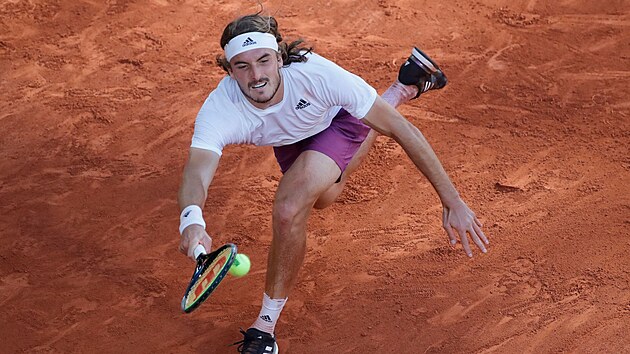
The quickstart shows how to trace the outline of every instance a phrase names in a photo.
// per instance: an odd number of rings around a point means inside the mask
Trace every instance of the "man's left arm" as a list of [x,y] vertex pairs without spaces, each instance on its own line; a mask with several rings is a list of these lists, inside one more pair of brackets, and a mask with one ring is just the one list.
[[471,209],[466,205],[453,185],[435,153],[420,131],[395,109],[378,96],[376,101],[362,121],[369,126],[380,133],[396,140],[398,144],[402,147],[417,167],[428,179],[438,194],[443,206],[443,226],[449,237],[451,244],[455,244],[457,240],[454,230],[459,234],[462,245],[468,256],[472,258],[472,253],[466,233],[470,234],[471,238],[481,251],[485,253],[488,240],[481,229],[481,224]]

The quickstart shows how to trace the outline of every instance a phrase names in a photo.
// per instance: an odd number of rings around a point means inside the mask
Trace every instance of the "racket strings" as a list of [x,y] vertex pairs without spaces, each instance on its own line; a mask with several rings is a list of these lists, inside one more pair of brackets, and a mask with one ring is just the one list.
[[231,244],[227,244],[214,252],[199,257],[192,277],[182,299],[182,310],[187,313],[191,312],[209,296],[227,274],[234,260],[237,249],[235,245]]
[[204,300],[213,289],[217,286],[219,281],[224,277],[227,272],[227,268],[232,253],[228,248],[215,256],[201,256],[198,261],[193,278],[191,280],[191,284],[188,291],[185,296],[184,306],[184,310],[191,310]]

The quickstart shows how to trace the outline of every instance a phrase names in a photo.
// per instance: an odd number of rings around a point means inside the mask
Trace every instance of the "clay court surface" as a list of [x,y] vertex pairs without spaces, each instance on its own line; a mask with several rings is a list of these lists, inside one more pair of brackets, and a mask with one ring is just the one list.
[[[267,12],[276,15],[287,39],[304,38],[321,54],[363,77],[382,93],[395,78],[398,68],[416,44],[439,62],[451,82],[443,91],[431,92],[399,109],[427,136],[463,197],[483,222],[491,243],[488,254],[468,259],[460,248],[451,249],[441,225],[441,207],[437,196],[396,143],[382,136],[337,203],[311,216],[306,262],[277,327],[281,353],[630,353],[630,3],[626,1],[459,0],[444,2],[410,0],[264,1]],[[131,1],[9,0],[0,3],[0,352],[85,353],[217,353],[236,352],[227,345],[241,339],[238,328],[249,326],[259,311],[271,231],[271,205],[280,174],[270,147],[230,146],[225,152],[204,211],[215,245],[234,241],[253,261],[252,273],[241,279],[227,278],[207,302],[189,316],[180,312],[180,301],[194,264],[179,252],[177,191],[198,108],[224,74],[214,64],[221,29],[234,17],[257,10],[254,2],[144,0]]]

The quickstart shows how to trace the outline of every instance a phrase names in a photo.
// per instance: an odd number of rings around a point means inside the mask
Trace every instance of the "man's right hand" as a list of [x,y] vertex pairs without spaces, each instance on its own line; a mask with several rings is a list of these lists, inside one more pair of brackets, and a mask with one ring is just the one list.
[[195,248],[200,244],[204,247],[207,253],[211,252],[212,239],[201,225],[196,224],[192,224],[184,229],[181,238],[179,248],[180,252],[186,255],[194,261],[196,261],[193,253]]

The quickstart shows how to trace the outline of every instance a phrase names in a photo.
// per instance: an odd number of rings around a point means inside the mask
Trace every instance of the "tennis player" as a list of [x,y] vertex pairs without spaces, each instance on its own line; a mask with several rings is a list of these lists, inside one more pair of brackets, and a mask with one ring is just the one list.
[[278,352],[275,334],[275,325],[294,285],[306,252],[306,224],[312,208],[323,208],[333,203],[341,192],[350,175],[360,164],[379,133],[395,139],[434,187],[443,205],[443,225],[452,245],[460,241],[467,256],[473,257],[469,239],[485,254],[488,241],[475,214],[460,197],[434,152],[419,130],[394,108],[428,91],[445,87],[447,80],[440,68],[419,49],[414,48],[411,55],[399,70],[398,80],[379,97],[375,89],[358,76],[304,47],[301,40],[288,43],[284,42],[273,17],[254,14],[238,18],[226,26],[220,41],[224,54],[216,60],[227,74],[205,100],[197,116],[188,160],[185,167],[179,193],[181,242],[179,250],[193,259],[192,251],[199,243],[210,251],[212,240],[206,231],[202,211],[209,188],[225,146],[231,144],[252,144],[260,146],[272,146],[283,175],[276,192],[272,218],[273,237],[268,259],[265,289],[260,314],[246,331],[241,331],[244,337],[237,350],[242,353],[270,354]]

